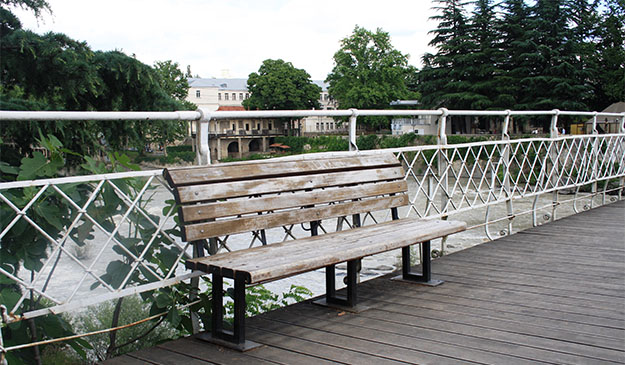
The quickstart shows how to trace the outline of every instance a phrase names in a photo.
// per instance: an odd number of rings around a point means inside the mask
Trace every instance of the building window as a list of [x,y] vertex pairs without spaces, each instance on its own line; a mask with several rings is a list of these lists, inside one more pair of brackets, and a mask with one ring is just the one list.
[[249,123],[246,123],[245,126],[245,130],[247,131],[251,130],[250,129]]
[[239,93],[239,100],[243,100],[243,93]]
[[225,99],[225,100],[229,100],[229,94],[228,93],[224,93]]
[[320,124],[318,121],[316,124],[316,130],[320,130]]
[[329,100],[329,95],[327,94],[324,95],[324,100],[327,101]]
[[268,125],[268,129],[271,130],[272,130],[272,122],[269,122]]
[[236,93],[232,93],[232,100],[236,100]]
[[257,123],[257,130],[261,130],[261,124],[259,123]]
[[233,122],[232,126],[232,130],[236,130],[236,126]]
[[326,123],[326,130],[330,130],[330,126],[329,128],[330,124],[328,123]]
[[218,100],[222,100],[222,96],[221,93],[218,93]]
[[196,90],[196,98],[200,98],[201,96],[201,92],[200,90]]
[[248,99],[249,97],[249,93],[245,93],[245,99]]

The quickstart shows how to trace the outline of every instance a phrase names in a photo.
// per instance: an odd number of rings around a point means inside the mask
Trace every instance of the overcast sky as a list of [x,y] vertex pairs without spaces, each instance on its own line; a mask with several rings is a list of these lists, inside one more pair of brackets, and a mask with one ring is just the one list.
[[257,71],[263,60],[281,58],[292,63],[295,67],[304,69],[315,79],[324,80],[333,67],[332,55],[339,49],[339,41],[350,35],[356,24],[371,30],[378,28],[390,33],[393,46],[403,53],[410,55],[410,63],[420,68],[422,54],[433,51],[427,45],[431,37],[426,33],[436,27],[436,23],[427,19],[433,14],[431,0],[315,0],[131,0],[83,1],[69,0],[49,0],[53,14],[45,13],[38,21],[30,13],[14,10],[26,28],[41,34],[48,31],[64,33],[75,39],[86,42],[95,50],[120,50],[150,65],[159,60],[172,60],[179,63],[183,72],[189,64],[193,73],[205,77],[246,77],[252,72]]

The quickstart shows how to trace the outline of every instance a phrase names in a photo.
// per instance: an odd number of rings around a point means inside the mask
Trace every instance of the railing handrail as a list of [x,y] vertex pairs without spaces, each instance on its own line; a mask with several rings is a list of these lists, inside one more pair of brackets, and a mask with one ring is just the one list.
[[[197,150],[203,152],[198,157],[199,164],[208,164],[208,123],[214,119],[239,118],[266,118],[324,116],[349,118],[350,150],[278,157],[283,160],[303,160],[311,158],[374,154],[392,151],[406,167],[405,179],[414,180],[415,196],[411,198],[409,214],[414,213],[424,218],[439,218],[478,208],[486,208],[485,221],[471,228],[484,227],[489,239],[488,225],[508,219],[508,233],[512,232],[512,220],[520,214],[535,214],[546,208],[537,206],[539,196],[549,193],[554,193],[550,206],[553,220],[559,203],[557,193],[563,189],[575,189],[574,203],[584,198],[576,196],[581,186],[592,185],[591,197],[603,194],[604,204],[607,192],[617,191],[620,200],[625,184],[625,113],[613,113],[551,110],[543,111],[483,111],[449,110],[302,110],[280,111],[210,111],[200,109],[196,111],[164,112],[42,112],[0,111],[0,121],[41,120],[184,120],[198,122]],[[95,201],[95,195],[104,186],[118,194],[127,212],[115,211],[120,218],[112,232],[98,232],[109,237],[96,242],[107,249],[117,245],[116,236],[125,218],[130,212],[147,220],[151,219],[148,213],[135,205],[143,198],[148,186],[159,183],[164,186],[161,168],[144,171],[138,171],[7,182],[0,182],[0,204],[6,204],[15,215],[12,222],[0,232],[0,241],[17,221],[24,220],[43,235],[43,231],[29,216],[34,203],[47,192],[67,201],[72,200],[63,192],[63,184],[86,183],[93,188],[93,195],[83,207],[71,201],[72,209],[78,213],[60,239],[47,236],[55,255],[51,254],[44,265],[52,266],[52,256],[69,256],[64,244],[74,226],[89,219],[87,207]],[[358,116],[403,116],[408,115],[440,116],[438,144],[384,149],[358,151],[356,145],[356,125]],[[456,115],[475,116],[501,116],[505,130],[511,116],[551,116],[551,129],[548,137],[510,139],[506,130],[492,140],[454,144],[447,144],[444,125],[447,117]],[[175,272],[183,258],[191,255],[188,251],[189,244],[171,240],[167,243],[180,252],[172,266],[153,282],[126,286],[128,275],[118,288],[108,288],[108,292],[87,297],[74,297],[75,292],[67,299],[55,301],[52,307],[25,312],[10,321],[73,310],[102,301],[169,286],[200,274]],[[574,135],[559,135],[556,126],[559,117],[565,115],[592,117],[592,134]],[[42,269],[35,278],[10,273],[0,267],[0,273],[14,280],[23,292],[22,301],[30,290],[44,297],[45,289],[39,288],[44,276]],[[598,134],[595,127],[598,115],[621,118],[618,133]],[[25,206],[18,206],[9,200],[11,189],[22,189],[36,186],[38,191]],[[136,195],[126,195],[115,185],[117,179],[141,178],[142,190]],[[494,204],[505,204],[509,207],[507,216],[490,219],[487,212]],[[515,211],[512,207],[513,202],[528,197],[534,198],[534,206],[526,212]],[[147,245],[151,245],[158,234],[169,238],[161,223],[151,222],[155,231]],[[601,193],[596,183],[617,178],[618,184],[609,188],[607,181]],[[143,255],[136,255],[130,274],[142,264]],[[89,267],[84,266],[83,279],[92,274]],[[464,178],[471,179],[471,185],[457,182]],[[417,198],[427,200],[426,207],[421,206]],[[163,217],[164,222],[171,218],[172,212]],[[265,162],[261,161],[237,162],[243,164]],[[515,176],[512,169],[522,170]],[[524,167],[528,172],[522,177]]]

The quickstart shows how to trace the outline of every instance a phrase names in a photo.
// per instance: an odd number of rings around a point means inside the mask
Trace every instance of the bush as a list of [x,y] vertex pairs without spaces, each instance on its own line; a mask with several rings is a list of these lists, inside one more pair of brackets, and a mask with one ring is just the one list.
[[371,134],[373,135],[362,135],[357,138],[357,145],[359,150],[367,150],[376,149],[378,144],[379,139],[377,135]]
[[167,152],[168,154],[172,153],[187,152],[193,152],[193,146],[189,145],[179,145],[175,146],[170,146],[166,147]]

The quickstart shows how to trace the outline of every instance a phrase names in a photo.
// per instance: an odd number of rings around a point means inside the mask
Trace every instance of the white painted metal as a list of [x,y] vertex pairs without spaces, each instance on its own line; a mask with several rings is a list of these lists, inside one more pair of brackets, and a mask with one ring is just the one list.
[[[505,203],[507,207],[507,217],[487,217],[483,225],[489,236],[488,227],[492,222],[508,219],[508,235],[512,232],[513,217],[530,212],[514,212],[513,201],[536,197],[533,215],[539,210],[538,197],[545,194],[553,194],[552,206],[554,219],[559,191],[593,185],[596,194],[607,194],[607,187],[600,193],[596,189],[597,182],[619,180],[619,198],[625,183],[625,113],[608,113],[557,111],[459,111],[443,109],[436,110],[321,110],[287,111],[211,112],[205,110],[193,112],[10,112],[0,111],[0,120],[98,120],[139,119],[196,121],[198,128],[197,150],[199,164],[207,164],[210,160],[208,145],[208,126],[211,120],[230,118],[254,118],[320,116],[350,117],[350,151],[284,157],[285,160],[303,160],[312,158],[383,153],[389,150],[358,151],[355,146],[357,117],[380,115],[430,115],[439,117],[438,145],[408,147],[391,149],[406,166],[405,179],[413,181],[415,188],[410,197],[411,205],[407,215],[431,219],[442,218],[479,208]],[[6,204],[15,214],[7,226],[1,229],[0,240],[19,222],[24,222],[50,242],[50,253],[42,269],[31,277],[30,272],[23,269],[15,274],[0,267],[0,272],[15,282],[22,290],[21,304],[31,291],[48,299],[51,303],[50,308],[23,312],[23,318],[75,310],[94,303],[167,286],[197,276],[184,271],[181,262],[192,254],[189,246],[169,234],[164,227],[173,225],[172,211],[156,221],[144,205],[157,188],[163,194],[171,194],[161,178],[161,170],[144,171],[0,183],[0,204]],[[475,116],[502,116],[504,125],[501,140],[448,145],[445,130],[447,118],[454,115]],[[55,238],[51,232],[47,232],[28,215],[49,193],[68,202],[76,212],[70,225]],[[557,118],[563,115],[598,117],[603,115],[623,118],[619,134],[558,135]],[[517,115],[534,116],[552,116],[550,138],[528,138],[511,140],[508,134],[510,118]],[[103,253],[113,247],[131,258],[117,288],[111,286],[96,273],[96,263],[104,259]],[[93,241],[97,254],[87,265],[66,247],[72,240],[72,230],[85,222],[95,225],[98,238]],[[82,271],[72,286],[70,295],[61,297],[44,289],[44,283],[60,274],[54,270],[55,260],[59,255]],[[104,188],[110,189],[123,203],[113,220],[117,223],[108,229],[87,212],[99,204],[97,197]],[[141,218],[154,232],[142,242],[146,245],[137,253],[131,252],[121,241],[132,236],[124,231],[131,214]],[[149,250],[173,249],[176,255],[170,266],[158,272],[145,258]],[[83,184],[90,187],[90,195],[81,206],[63,191],[66,184]],[[23,189],[34,189],[31,200],[20,208],[11,200],[12,193]],[[129,179],[141,183],[135,193],[130,194],[118,188],[117,183]],[[80,289],[85,283],[100,283],[101,291],[91,295],[80,295]],[[132,274],[149,274],[152,278],[142,284],[131,281]],[[221,238],[216,241],[221,249],[231,249],[226,244],[227,238]],[[285,227],[285,238],[295,236],[290,227]],[[16,312],[20,304],[9,310]]]

